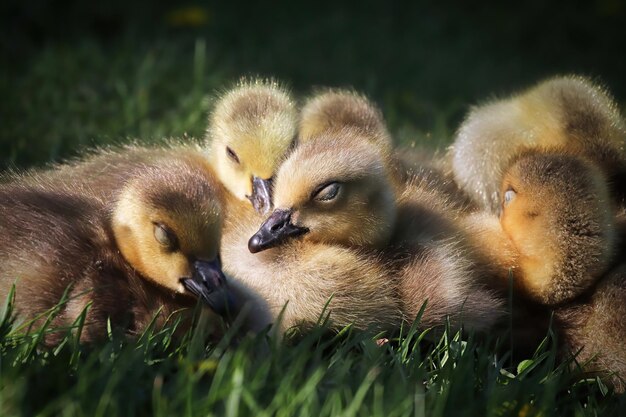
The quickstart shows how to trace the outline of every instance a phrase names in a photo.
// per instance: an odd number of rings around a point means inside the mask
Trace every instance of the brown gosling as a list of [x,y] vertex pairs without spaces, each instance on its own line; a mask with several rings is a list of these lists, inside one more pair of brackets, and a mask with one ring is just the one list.
[[[426,327],[441,325],[447,316],[452,316],[455,323],[460,319],[470,328],[484,330],[499,318],[502,303],[479,283],[472,259],[458,233],[447,233],[455,230],[454,219],[447,219],[444,210],[447,206],[444,197],[429,196],[427,187],[422,188],[426,201],[408,192],[402,199],[391,182],[387,157],[375,143],[358,129],[342,129],[340,137],[322,135],[300,144],[280,168],[276,178],[275,199],[276,208],[249,242],[249,250],[256,254],[250,258],[259,268],[270,265],[278,271],[289,271],[290,277],[271,280],[271,288],[281,297],[278,303],[308,303],[306,298],[293,283],[306,276],[307,286],[335,287],[339,280],[353,290],[343,302],[365,322],[375,322],[384,316],[399,328],[401,321],[396,314],[388,316],[390,305],[402,309],[403,319],[412,320],[427,299],[428,303],[421,324]],[[340,264],[330,280],[325,276],[313,277],[303,271],[315,270],[315,265],[300,261],[307,252],[320,246],[358,254],[369,254],[367,259],[372,266],[387,272],[383,275],[372,275],[340,273]],[[364,298],[369,295],[369,302],[377,302],[380,312],[357,311]],[[331,313],[339,301],[333,299],[330,305]],[[377,288],[380,293],[372,298]],[[255,284],[250,276],[250,286]]]
[[555,309],[554,317],[561,353],[565,356],[576,355],[576,362],[585,372],[600,376],[618,392],[626,392],[626,348],[623,341],[626,336],[626,326],[623,319],[626,315],[626,249],[626,206],[620,206],[615,218],[619,247],[615,260],[607,272],[600,278],[595,286],[580,297]]
[[368,138],[386,154],[391,155],[393,143],[385,124],[382,113],[378,107],[365,96],[351,90],[336,89],[321,92],[310,97],[305,103],[301,112],[298,131],[298,141],[303,142],[318,137],[322,134],[330,134],[347,130],[359,132],[363,137]]
[[[261,253],[252,254],[248,249],[248,240],[259,229],[259,220],[244,217],[231,218],[229,214],[222,245],[222,257],[225,269],[234,278],[232,284],[250,299],[257,299],[257,311],[265,311],[268,323],[275,322],[285,307],[278,331],[282,331],[295,326],[306,327],[316,323],[324,312],[327,302],[331,328],[339,329],[350,324],[362,329],[391,330],[396,328],[400,320],[400,311],[393,287],[387,284],[388,276],[387,266],[384,261],[374,262],[369,256],[369,252],[331,244],[294,241],[288,244],[289,249],[268,250]],[[365,145],[355,152],[349,147],[334,157],[343,160],[355,158],[363,163],[370,164],[382,174],[379,161],[371,160]],[[388,226],[374,226],[364,233],[371,235],[391,233]],[[323,207],[326,194],[332,199],[333,186],[326,190],[319,190],[317,204]],[[361,213],[368,213],[367,207],[354,206]],[[331,227],[332,219],[319,218]],[[393,200],[393,191],[389,190],[387,199]],[[371,193],[363,188],[363,195]],[[383,214],[393,217],[394,212]],[[269,217],[276,219],[275,212]],[[284,164],[278,172],[283,172]],[[346,166],[346,172],[352,169]],[[306,193],[312,190],[301,190]]]
[[519,273],[515,276],[517,284],[524,294],[541,303],[551,305],[571,300],[589,289],[608,268],[614,256],[615,246],[615,215],[604,174],[592,163],[581,158],[558,153],[531,152],[520,156],[506,172],[501,190],[502,200],[502,213],[500,219],[503,231],[511,241],[518,253]]
[[[103,195],[102,188],[86,186],[93,180],[80,174],[72,177],[66,169],[62,174],[57,170],[33,172],[4,178],[0,190],[0,281],[0,296],[6,297],[13,283],[16,287],[15,298],[16,313],[20,320],[36,320],[59,302],[67,290],[67,297],[53,321],[53,327],[71,327],[86,309],[86,317],[81,336],[82,342],[92,342],[107,337],[107,320],[130,335],[142,334],[155,316],[157,326],[162,326],[171,315],[182,314],[184,327],[190,324],[189,313],[199,298],[217,311],[225,309],[232,300],[226,291],[224,276],[220,268],[218,255],[222,220],[220,196],[223,192],[201,155],[195,161],[170,155],[165,159],[157,159],[148,164],[137,162],[137,170],[115,186],[113,177],[101,177],[100,182],[109,182],[107,189],[118,189],[116,193]],[[58,342],[59,333],[53,333],[46,342],[53,344]]]

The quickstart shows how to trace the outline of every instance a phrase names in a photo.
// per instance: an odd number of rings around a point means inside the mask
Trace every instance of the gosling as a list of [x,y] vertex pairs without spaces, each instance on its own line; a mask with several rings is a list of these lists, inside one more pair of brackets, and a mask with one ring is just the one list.
[[[136,170],[123,181],[113,185],[114,177],[100,179],[108,184],[107,191],[118,187],[114,196],[102,194],[102,188],[89,188],[90,180],[80,175],[70,176],[70,168],[10,175],[0,187],[0,295],[6,297],[15,283],[15,305],[17,318],[23,321],[42,322],[44,315],[63,300],[51,325],[56,328],[71,327],[81,314],[85,313],[85,324],[80,337],[82,342],[90,343],[107,336],[107,321],[131,336],[141,334],[156,316],[156,326],[162,326],[170,316],[182,314],[183,324],[190,325],[189,314],[198,297],[217,312],[224,312],[232,302],[219,263],[218,253],[222,220],[220,196],[223,191],[201,156],[194,164],[187,159],[170,156],[149,164],[137,163]],[[56,344],[61,336],[58,332],[50,335],[47,343]]]

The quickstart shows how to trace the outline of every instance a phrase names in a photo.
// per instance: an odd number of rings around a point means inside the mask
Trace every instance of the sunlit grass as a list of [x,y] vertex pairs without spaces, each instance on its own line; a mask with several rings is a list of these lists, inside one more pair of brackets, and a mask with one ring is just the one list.
[[136,54],[129,41],[118,45],[114,53],[93,42],[85,41],[69,48],[59,45],[46,48],[36,55],[24,74],[12,80],[13,84],[4,97],[9,103],[7,118],[0,128],[0,147],[4,150],[0,157],[0,164],[40,164],[74,155],[83,148],[95,145],[121,142],[136,138],[149,142],[168,137],[194,136],[203,138],[210,97],[226,82],[222,73],[207,54],[207,45],[200,40],[181,50],[179,45],[165,42],[155,44]]
[[347,328],[333,336],[322,326],[294,339],[276,340],[264,333],[232,339],[230,334],[221,342],[205,346],[201,331],[173,340],[174,326],[159,331],[151,330],[131,341],[114,331],[101,343],[88,347],[77,343],[82,323],[78,321],[75,328],[67,331],[58,346],[46,347],[41,334],[53,330],[46,327],[15,330],[12,323],[12,305],[8,302],[0,323],[0,416],[36,415],[41,416],[169,416],[173,415],[336,416],[455,416],[608,415],[622,409],[623,398],[607,393],[597,380],[586,380],[576,371],[570,371],[568,364],[555,362],[555,350],[544,343],[534,355],[513,368],[506,368],[507,354],[498,351],[496,341],[479,341],[472,336],[464,337],[448,328],[435,341],[427,341],[429,332],[418,330],[417,321],[399,336],[380,346],[374,335]]

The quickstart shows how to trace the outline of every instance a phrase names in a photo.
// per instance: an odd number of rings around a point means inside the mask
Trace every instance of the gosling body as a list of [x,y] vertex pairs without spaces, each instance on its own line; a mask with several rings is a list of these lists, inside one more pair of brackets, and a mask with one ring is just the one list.
[[[366,251],[377,254],[368,258],[370,266],[387,271],[385,275],[362,276],[351,284],[353,291],[345,304],[359,306],[362,295],[357,288],[378,288],[385,296],[390,288],[393,295],[377,298],[379,314],[373,315],[368,311],[360,312],[362,319],[373,323],[385,314],[394,321],[397,329],[403,320],[412,321],[424,303],[428,302],[421,324],[425,327],[438,326],[451,316],[454,323],[464,322],[471,329],[483,330],[492,325],[502,311],[500,301],[476,279],[474,264],[463,250],[463,244],[456,240],[460,236],[446,232],[455,227],[453,221],[445,225],[445,215],[437,209],[447,207],[444,197],[430,196],[429,200],[405,198],[401,203],[391,182],[386,159],[375,145],[358,131],[343,129],[341,137],[321,135],[299,145],[281,167],[277,176],[275,194],[275,210],[249,242],[249,248],[259,256],[272,256],[276,259],[298,259],[293,253],[295,246],[313,252],[318,245],[330,246],[339,251],[351,251],[357,254]],[[389,297],[395,297],[402,315],[385,313]],[[417,214],[415,204],[431,216],[430,221],[408,213]],[[315,266],[299,262],[293,270],[307,271]],[[314,285],[324,286],[329,282],[322,275]],[[342,280],[355,280],[348,273]],[[279,264],[284,269],[290,265]]]
[[509,99],[496,101],[474,108],[460,127],[450,151],[455,181],[482,207],[497,213],[500,200],[499,192],[504,173],[518,154],[528,150],[564,151],[584,157],[596,164],[603,172],[613,187],[613,195],[617,198],[623,198],[624,192],[622,185],[626,166],[626,127],[616,104],[605,89],[582,77],[566,76],[549,79],[526,91]]
[[[158,327],[180,315],[184,327],[190,324],[190,313],[198,297],[211,304],[225,283],[220,269],[209,261],[216,259],[219,246],[221,220],[220,187],[199,157],[194,165],[184,157],[179,159],[171,155],[164,160],[152,159],[152,164],[136,162],[137,171],[126,171],[125,181],[116,181],[118,174],[100,179],[107,187],[90,187],[92,177],[84,177],[85,171],[78,167],[74,176],[70,167],[58,167],[52,170],[9,175],[0,187],[0,228],[3,238],[0,244],[0,295],[6,297],[15,284],[15,309],[19,320],[41,322],[48,311],[58,305],[52,326],[57,327],[71,327],[80,315],[85,313],[85,325],[81,334],[81,341],[92,342],[107,336],[107,321],[132,336],[141,334],[154,318]],[[195,282],[191,292],[184,283],[185,278]],[[59,336],[58,332],[50,335],[48,342],[54,344]]]
[[623,393],[626,389],[626,348],[623,341],[626,336],[626,324],[624,320],[626,313],[626,263],[620,263],[599,280],[597,287],[582,297],[555,310],[554,318],[558,339],[560,343],[560,351],[563,357],[575,357],[574,366],[593,376],[599,376],[603,379],[618,392]]

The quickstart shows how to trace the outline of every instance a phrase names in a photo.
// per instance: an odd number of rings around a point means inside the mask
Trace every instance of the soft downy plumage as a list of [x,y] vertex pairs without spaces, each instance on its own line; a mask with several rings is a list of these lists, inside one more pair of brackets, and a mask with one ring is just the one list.
[[[16,286],[15,309],[19,320],[32,320],[55,306],[67,291],[68,301],[62,305],[53,326],[70,327],[86,308],[87,314],[81,340],[90,342],[106,337],[108,319],[114,327],[122,327],[128,335],[139,335],[156,316],[158,327],[178,314],[183,314],[184,327],[190,325],[190,313],[198,299],[220,311],[227,309],[228,298],[223,275],[217,261],[222,220],[221,185],[216,181],[202,154],[187,153],[176,156],[170,152],[154,151],[131,147],[89,156],[84,161],[45,170],[6,175],[0,187],[0,230],[2,235],[0,273],[2,295],[6,296],[14,282]],[[144,156],[133,163],[127,152]],[[54,343],[58,335],[53,334],[48,341]]]

